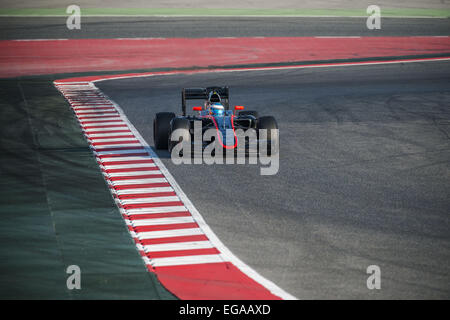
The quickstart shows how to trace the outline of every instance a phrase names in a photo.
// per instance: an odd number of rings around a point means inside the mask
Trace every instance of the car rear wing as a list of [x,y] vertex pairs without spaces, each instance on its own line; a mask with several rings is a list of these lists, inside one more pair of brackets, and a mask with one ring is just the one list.
[[221,98],[222,103],[227,111],[229,108],[229,87],[209,87],[205,88],[182,88],[182,110],[183,116],[186,116],[186,100],[206,100],[209,98],[209,94],[213,91],[217,92]]

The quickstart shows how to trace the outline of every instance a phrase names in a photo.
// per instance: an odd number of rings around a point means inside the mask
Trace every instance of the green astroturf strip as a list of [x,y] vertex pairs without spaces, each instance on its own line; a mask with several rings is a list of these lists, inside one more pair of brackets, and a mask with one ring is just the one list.
[[[92,153],[81,132],[75,117],[68,104],[49,80],[41,76],[30,79],[0,80],[0,278],[0,299],[173,299],[174,297],[161,286],[154,275],[148,272],[127,230],[119,211],[115,205]],[[78,265],[81,270],[81,290],[68,290],[66,284],[67,277],[66,270],[69,265]]]
[[[164,15],[171,16],[183,15],[200,16],[335,16],[339,17],[360,16],[367,16],[366,8],[356,9],[258,9],[210,9],[184,8],[182,9],[174,8],[81,8],[81,13],[86,16],[93,15],[114,15],[137,16],[135,15],[152,16]],[[382,17],[412,17],[416,16],[423,17],[450,17],[450,10],[444,9],[385,8],[381,7],[381,11]],[[0,15],[21,16],[67,16],[66,8],[58,8],[54,9],[0,9]]]

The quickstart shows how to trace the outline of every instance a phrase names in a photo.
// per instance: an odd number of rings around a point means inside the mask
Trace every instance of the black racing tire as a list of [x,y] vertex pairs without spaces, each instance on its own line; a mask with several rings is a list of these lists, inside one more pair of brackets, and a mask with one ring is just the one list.
[[[267,135],[267,141],[268,139],[267,148],[267,155],[271,155],[272,154],[271,149],[273,144],[274,148],[274,154],[278,153],[279,151],[279,134],[278,130],[276,132],[272,132],[271,129],[278,129],[278,124],[273,116],[263,116],[258,119],[257,127],[258,131],[258,139],[259,137],[259,131],[260,129],[264,129],[268,130]],[[259,153],[261,154],[261,150],[259,150],[260,152]]]
[[243,116],[248,115],[254,116],[257,120],[259,116],[257,111],[253,111],[249,110],[250,111],[245,110],[247,111],[239,111],[239,116]]
[[153,132],[154,144],[156,149],[162,149],[167,150],[168,146],[168,142],[170,127],[170,123],[173,118],[175,118],[175,114],[171,112],[162,112],[156,114],[153,123]]
[[[191,145],[190,122],[188,119],[182,118],[173,118],[170,128],[170,134],[168,137],[168,148],[169,152],[172,152],[173,147],[177,144],[182,140],[183,141],[189,142],[189,145]],[[178,129],[182,129],[182,138],[181,138],[177,141],[172,141],[171,138],[172,132],[173,132]]]

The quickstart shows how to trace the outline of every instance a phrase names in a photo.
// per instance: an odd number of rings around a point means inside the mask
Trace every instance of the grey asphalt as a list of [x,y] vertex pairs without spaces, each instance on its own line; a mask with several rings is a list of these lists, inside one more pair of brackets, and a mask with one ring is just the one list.
[[65,17],[46,18],[14,17],[0,17],[0,40],[21,39],[49,39],[108,38],[163,37],[185,37],[189,38],[208,37],[227,37],[276,36],[284,37],[291,36],[446,36],[450,35],[450,26],[449,19],[420,19],[408,18],[404,19],[388,18],[383,18],[380,30],[367,30],[365,18],[294,18],[284,17],[264,18],[202,17],[168,18],[146,17],[108,17],[104,18],[96,17],[81,17],[81,30],[67,30]]
[[[209,0],[198,0],[194,1],[184,0],[130,0],[126,1],[118,0],[78,0],[76,3],[82,8],[214,8],[221,9],[225,8],[240,9],[251,9],[255,8],[262,9],[290,9],[294,8],[307,9],[345,9],[366,8],[374,2],[371,0],[305,0],[301,1],[295,0],[280,0],[276,1],[270,0],[232,0],[213,2]],[[448,0],[428,0],[425,2],[422,0],[397,0],[394,4],[392,0],[377,0],[377,6],[389,8],[422,8],[447,9],[449,5]],[[29,0],[3,0],[0,4],[0,8],[63,8],[73,4],[73,0],[43,0],[30,2]]]
[[[450,201],[450,65],[447,61],[422,63],[295,70],[222,73],[124,79],[98,83],[99,87],[121,106],[130,120],[152,146],[152,120],[156,112],[167,111],[180,112],[180,88],[190,86],[227,85],[231,86],[231,104],[245,105],[247,110],[257,110],[262,115],[274,115],[278,120],[281,138],[280,169],[275,176],[260,176],[260,165],[174,165],[165,151],[158,152],[168,169],[220,239],[242,260],[290,293],[301,299],[450,299],[450,236],[449,223]],[[381,270],[381,290],[369,290],[366,285],[368,265],[378,265]]]

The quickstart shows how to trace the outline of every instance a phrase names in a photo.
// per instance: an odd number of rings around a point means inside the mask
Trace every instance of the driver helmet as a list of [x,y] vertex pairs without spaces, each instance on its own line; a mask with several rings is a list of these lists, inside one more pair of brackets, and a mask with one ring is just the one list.
[[222,104],[220,103],[213,103],[211,106],[211,114],[215,116],[223,116],[224,114],[224,108]]
[[215,91],[211,91],[213,92],[210,92],[209,97],[209,102],[212,103],[219,103],[221,102],[221,98],[219,94]]

